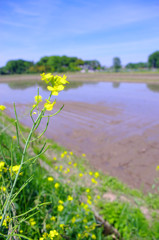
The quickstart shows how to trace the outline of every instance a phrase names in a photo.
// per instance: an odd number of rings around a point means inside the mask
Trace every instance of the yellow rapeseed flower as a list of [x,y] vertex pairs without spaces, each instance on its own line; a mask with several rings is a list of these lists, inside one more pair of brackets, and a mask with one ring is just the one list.
[[79,173],[79,177],[83,177],[83,174],[81,173]]
[[99,177],[99,173],[97,172],[94,173],[95,178],[98,178]]
[[90,191],[89,187],[88,189],[87,187],[86,192],[89,193]]
[[70,155],[73,155],[73,153],[74,152],[70,151]]
[[55,183],[55,185],[54,185],[56,189],[59,188],[60,184],[59,183]]
[[0,105],[0,110],[3,111],[7,108],[3,105]]
[[40,95],[38,95],[34,97],[36,103],[42,102],[42,96]]
[[52,103],[48,100],[46,98],[46,103],[44,104],[44,108],[45,107],[47,111],[51,111],[52,110],[54,105],[55,105],[56,101],[52,102]]
[[55,230],[52,230],[50,231],[48,236],[52,239],[60,234]]
[[74,224],[76,222],[76,218],[74,216],[71,220],[72,223]]
[[3,192],[6,192],[6,187],[2,186],[1,189]]
[[52,221],[56,221],[56,217],[54,216],[53,216],[49,219]]
[[11,167],[10,165],[9,171],[12,172],[16,173],[17,174],[19,170],[20,166],[21,165],[16,165]]
[[97,183],[97,181],[93,178],[91,179],[92,183],[98,184]]
[[90,171],[89,174],[91,177],[93,174],[93,172]]
[[84,157],[86,157],[86,154],[84,153],[81,155]]
[[88,198],[87,201],[87,202],[90,206],[92,204],[92,200],[91,202]]
[[59,204],[63,204],[65,203],[61,200],[59,200],[58,202]]
[[59,206],[58,204],[58,210],[59,212],[63,211],[64,207],[64,206],[60,204]]
[[69,195],[67,199],[69,201],[73,201],[73,197]]
[[30,218],[32,219],[29,219],[29,222],[31,226],[34,226],[36,224],[36,220],[35,222],[34,218]]
[[12,136],[12,140],[13,138],[14,140],[17,139],[17,136],[13,135],[15,136]]
[[0,162],[0,172],[2,172],[3,171],[5,167],[3,166],[5,166],[5,162],[1,161]]
[[55,157],[53,157],[53,160],[56,161],[58,159]]
[[156,168],[156,171],[159,171],[159,164]]
[[46,87],[48,88],[47,89],[52,92],[51,93],[51,94],[57,96],[59,92],[63,90],[65,86],[64,85],[64,84],[69,83],[66,79],[67,78],[64,74],[63,77],[59,76],[55,75],[57,76],[55,76],[50,73],[46,74],[45,73],[41,74],[41,76],[43,78],[40,78],[48,84],[50,85]]
[[64,224],[60,224],[60,226],[59,224],[60,228],[64,229]]
[[94,234],[92,234],[91,238],[94,239],[96,239],[96,235]]
[[54,182],[54,178],[52,177],[48,177],[48,179],[47,177],[48,181],[52,182],[53,180]]

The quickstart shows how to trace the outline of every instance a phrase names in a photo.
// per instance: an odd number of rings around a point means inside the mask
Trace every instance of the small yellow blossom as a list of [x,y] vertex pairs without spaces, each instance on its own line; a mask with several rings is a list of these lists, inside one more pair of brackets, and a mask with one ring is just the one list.
[[59,212],[63,211],[64,207],[63,205],[58,205],[58,210]]
[[53,180],[54,182],[54,178],[52,177],[48,177],[48,179],[47,177],[48,181],[52,182]]
[[81,236],[81,234],[79,232],[77,236],[78,236],[79,239]]
[[56,217],[54,216],[53,216],[49,219],[52,221],[56,221]]
[[46,228],[47,230],[51,228],[51,225],[50,224],[46,224]]
[[87,187],[86,192],[89,193],[90,191],[89,187],[88,189]]
[[97,181],[93,178],[91,179],[92,183],[98,184],[97,183]]
[[97,195],[97,199],[100,199],[100,197],[101,196]]
[[36,224],[36,220],[35,222],[34,218],[30,218],[32,219],[29,219],[30,225],[33,226]]
[[7,108],[3,105],[0,105],[0,110],[3,111]]
[[58,170],[58,166],[54,166],[56,167],[53,169]]
[[61,158],[64,158],[65,154],[63,152],[61,155]]
[[93,198],[89,195],[87,196],[90,201],[91,199]]
[[70,172],[70,169],[68,168],[63,172],[66,174]]
[[62,171],[63,167],[61,164],[59,167],[59,171]]
[[5,167],[3,166],[5,166],[5,162],[1,161],[0,164],[0,172],[2,172],[3,171]]
[[156,171],[159,171],[159,164],[156,168]]
[[84,157],[86,157],[86,154],[84,153],[81,155]]
[[56,101],[52,102],[52,103],[48,100],[46,100],[46,104],[45,102],[44,107],[45,107],[47,111],[51,111],[52,110],[54,105],[55,105]]
[[35,115],[38,113],[34,112],[31,114]]
[[47,239],[48,233],[44,232],[42,236],[45,240],[46,237]]
[[83,174],[81,173],[79,173],[79,177],[83,177]]
[[86,237],[88,237],[89,236],[87,232],[83,235]]
[[59,200],[58,202],[59,204],[63,204],[65,203],[61,200]]
[[12,136],[13,141],[14,140],[18,138],[14,135],[15,136]]
[[92,200],[91,202],[88,198],[87,201],[87,202],[90,206],[92,204]]
[[70,153],[71,157],[73,154],[73,152],[71,150]]
[[42,96],[40,95],[38,95],[34,97],[36,103],[42,102]]
[[99,173],[97,172],[94,173],[95,178],[98,178],[99,177]]
[[67,163],[70,165],[73,163],[71,161]]
[[44,240],[44,238],[42,237],[40,237],[39,240]]
[[17,174],[19,170],[20,166],[21,165],[16,165],[9,168],[10,173],[11,172],[15,172]]
[[96,239],[96,235],[94,234],[92,234],[91,238],[94,239]]
[[59,224],[60,228],[64,229],[64,224],[60,224],[60,226]]
[[89,174],[91,177],[93,174],[93,172],[90,171]]
[[6,192],[6,187],[2,186],[1,189],[3,192]]
[[55,157],[53,157],[53,160],[56,161],[58,159]]
[[73,197],[69,195],[67,199],[69,201],[73,201]]
[[87,223],[88,222],[86,218],[84,218],[83,221],[85,223]]
[[56,189],[59,188],[60,184],[59,183],[55,183],[55,185],[54,185]]
[[73,167],[77,167],[77,163],[72,164],[75,166]]
[[23,230],[18,231],[21,233],[23,233]]
[[55,230],[52,230],[50,231],[48,236],[52,239],[60,234]]
[[72,223],[74,224],[76,222],[76,218],[74,216],[71,220]]

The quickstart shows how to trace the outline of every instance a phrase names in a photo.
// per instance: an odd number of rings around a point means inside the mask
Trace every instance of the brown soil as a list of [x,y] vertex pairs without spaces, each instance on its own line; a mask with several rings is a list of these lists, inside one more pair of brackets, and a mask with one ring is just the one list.
[[[69,81],[88,82],[88,81],[95,82],[103,81],[110,82],[135,82],[154,83],[159,83],[159,73],[147,72],[149,73],[133,73],[135,72],[127,73],[110,73],[97,72],[93,73],[70,73],[66,74],[68,77]],[[36,74],[32,75],[28,74],[28,75],[3,75],[0,76],[0,82],[23,81],[28,81],[33,82],[40,81],[41,78],[39,73],[38,75]]]
[[[51,118],[50,124],[46,134],[47,137],[52,139],[71,150],[72,150],[78,155],[85,153],[92,166],[93,167],[118,178],[130,186],[136,188],[140,188],[145,191],[152,191],[151,187],[158,174],[155,169],[159,163],[158,159],[159,153],[159,125],[154,125],[150,122],[140,122],[137,117],[132,119],[123,115],[123,111],[116,106],[115,105],[107,106],[101,103],[100,105],[83,103],[65,102],[65,107],[60,113],[53,118]],[[18,105],[17,108],[22,122],[28,126],[31,126],[31,120],[25,117],[24,114],[27,110],[23,105]],[[8,107],[8,113],[12,116],[14,115],[12,111],[12,106]],[[57,107],[59,107],[62,103],[58,102]],[[42,125],[44,129],[44,121]]]

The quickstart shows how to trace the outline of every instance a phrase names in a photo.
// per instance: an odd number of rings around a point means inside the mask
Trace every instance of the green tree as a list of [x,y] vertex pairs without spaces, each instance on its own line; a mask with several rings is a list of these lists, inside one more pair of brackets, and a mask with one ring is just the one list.
[[119,57],[115,57],[114,59],[113,57],[113,67],[115,71],[115,72],[119,71],[119,70],[121,67],[121,61]]
[[125,67],[129,69],[133,69],[146,68],[148,67],[148,63],[138,62],[140,63],[128,63]]
[[148,57],[148,61],[149,67],[155,68],[159,68],[159,51],[157,51],[153,53]]
[[19,74],[27,72],[28,69],[32,66],[33,66],[33,62],[23,60],[19,59],[20,60],[12,60],[8,61],[6,65],[6,70],[9,72],[7,73],[14,74],[16,73]]

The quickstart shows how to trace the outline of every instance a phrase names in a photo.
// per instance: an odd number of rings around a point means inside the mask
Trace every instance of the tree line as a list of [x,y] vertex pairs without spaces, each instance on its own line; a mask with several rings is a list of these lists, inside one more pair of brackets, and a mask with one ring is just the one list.
[[76,57],[58,56],[47,56],[43,57],[36,63],[29,61],[21,60],[12,60],[8,61],[4,67],[0,68],[0,74],[13,74],[32,73],[53,72],[65,72],[69,71],[72,72],[79,71],[83,69],[90,70],[98,70],[102,68],[102,67],[99,61],[95,60],[89,60],[85,61]]
[[[154,69],[159,68],[159,51],[157,51],[155,52],[150,55],[149,54],[148,61],[146,62],[130,63],[128,63],[125,67],[126,69],[130,69],[134,70],[139,69],[145,69],[152,68]],[[120,58],[119,57],[115,57],[114,59],[113,57],[113,67],[115,71],[119,71],[121,67],[122,67]]]
[[[76,57],[58,56],[45,56],[40,59],[37,63],[20,59],[18,60],[12,60],[8,61],[4,67],[0,68],[0,74],[13,74],[32,73],[53,72],[74,72],[83,70],[84,71],[106,70],[108,68],[101,66],[101,65],[99,61],[95,60],[87,60],[85,61],[81,59]],[[135,63],[128,63],[124,68],[134,70],[138,69],[159,68],[159,51],[157,51],[153,53],[148,57],[148,61],[144,63],[143,62]],[[114,59],[113,57],[113,64],[111,68],[109,68],[116,72],[119,71],[122,67],[121,61],[119,57],[115,57]]]

